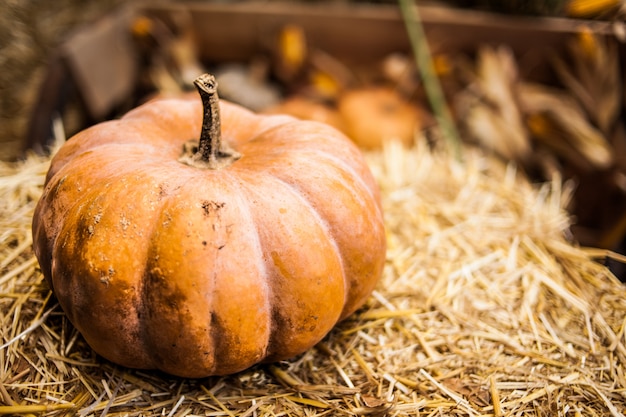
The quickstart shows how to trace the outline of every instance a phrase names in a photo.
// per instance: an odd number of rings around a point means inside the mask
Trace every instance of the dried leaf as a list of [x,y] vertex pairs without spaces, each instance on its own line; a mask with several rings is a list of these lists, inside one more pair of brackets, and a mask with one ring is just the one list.
[[292,81],[302,71],[308,55],[307,39],[303,28],[294,24],[288,24],[281,29],[278,35],[277,43],[275,52],[276,60],[276,72],[280,79],[288,83]]
[[570,96],[560,91],[538,84],[525,83],[520,85],[519,96],[522,108],[527,115],[528,126],[533,135],[560,155],[581,168],[588,169],[606,169],[613,161],[612,150],[603,134],[588,121],[584,112]]
[[369,395],[361,395],[360,397],[365,407],[356,407],[351,410],[354,414],[358,415],[377,416],[381,416],[386,415],[393,407],[393,402],[390,402],[384,399]]
[[173,14],[174,28],[171,28],[158,18],[150,18],[146,16],[139,16],[132,22],[131,31],[141,46],[145,48],[150,57],[150,63],[147,70],[150,80],[159,93],[166,95],[177,94],[193,86],[193,81],[200,75],[206,72],[204,67],[199,61],[196,39],[190,23],[190,16],[186,13]]
[[470,133],[482,146],[495,152],[506,160],[519,160],[524,158],[529,152],[528,138],[523,127],[512,124],[506,119],[502,115],[499,111],[481,103],[472,106],[464,118],[464,122]]
[[569,44],[571,62],[555,57],[553,61],[556,70],[562,82],[582,105],[592,120],[605,134],[609,133],[619,115],[622,100],[621,75],[617,45],[606,39],[601,38],[586,28],[581,30],[574,41]]
[[476,77],[472,90],[459,100],[465,104],[459,105],[464,113],[461,117],[468,129],[471,136],[484,146],[508,160],[525,160],[531,152],[531,148],[517,101],[516,90],[519,81],[515,60],[511,50],[503,46],[495,49],[486,45],[478,50]]
[[623,2],[619,0],[570,0],[566,7],[566,14],[573,17],[589,17],[608,12],[618,7]]

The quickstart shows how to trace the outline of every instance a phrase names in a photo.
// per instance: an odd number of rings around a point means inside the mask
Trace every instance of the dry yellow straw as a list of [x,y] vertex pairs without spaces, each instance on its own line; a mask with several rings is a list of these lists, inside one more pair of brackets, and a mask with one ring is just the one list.
[[0,275],[0,343],[3,347],[0,357],[0,413],[150,416],[224,415],[229,416],[315,416],[393,415],[399,417],[437,415],[619,415],[626,407],[626,344],[626,289],[599,261],[607,257],[625,261],[624,256],[593,248],[581,248],[568,239],[569,216],[565,210],[572,188],[557,181],[535,188],[519,172],[476,149],[466,148],[462,165],[448,154],[431,151],[421,139],[413,149],[389,142],[382,151],[367,153],[367,159],[380,186],[388,241],[388,255],[383,277],[365,306],[336,327],[321,344],[300,356],[277,364],[260,365],[234,375],[196,380],[182,380],[155,372],[119,368],[96,356],[49,297],[51,292],[36,266],[23,267],[33,256],[29,239],[33,207],[40,194],[48,160],[32,158],[20,165],[0,165]]
[[47,405],[44,404],[40,405],[20,405],[4,406],[0,406],[0,415],[15,415],[36,413],[40,413],[56,411],[69,410],[75,408],[75,404],[57,404]]

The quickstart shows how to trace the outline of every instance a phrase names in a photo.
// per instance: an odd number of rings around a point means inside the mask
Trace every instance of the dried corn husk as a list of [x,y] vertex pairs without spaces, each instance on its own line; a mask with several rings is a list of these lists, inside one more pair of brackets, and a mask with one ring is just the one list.
[[275,54],[275,71],[280,80],[288,84],[290,83],[303,72],[309,55],[309,51],[306,34],[302,27],[294,24],[287,24],[279,30],[276,41]]
[[589,17],[607,13],[624,4],[622,0],[570,0],[566,6],[566,14],[573,17]]
[[130,30],[141,47],[149,58],[150,64],[147,70],[147,75],[152,84],[161,95],[176,95],[193,87],[193,80],[206,71],[199,59],[196,40],[190,22],[190,16],[186,13],[174,14],[175,28],[171,28],[158,18],[152,18],[145,16],[137,16],[132,23]]
[[459,111],[459,117],[467,128],[469,135],[486,148],[492,150],[507,160],[524,160],[528,158],[531,150],[530,143],[516,97],[516,88],[519,81],[516,62],[511,50],[504,46],[493,48],[489,46],[482,46],[478,52],[476,66],[476,76],[469,90],[457,97],[457,107]]
[[[392,85],[401,94],[407,97],[414,96],[420,87],[420,82],[417,68],[414,59],[408,55],[400,53],[392,53],[384,58],[380,64],[380,73],[384,81]],[[443,65],[439,65],[441,66],[443,71]]]
[[527,116],[528,126],[534,137],[553,150],[560,156],[577,166],[584,169],[607,169],[613,162],[612,150],[604,135],[587,120],[585,113],[575,101],[568,95],[552,88],[537,84],[523,83],[518,88],[520,102],[524,112]]
[[584,27],[574,41],[569,44],[569,54],[572,62],[567,62],[557,56],[554,60],[554,64],[561,81],[581,104],[590,118],[599,128],[606,135],[610,134],[621,111],[622,99],[622,82],[617,45],[610,41],[600,38]]

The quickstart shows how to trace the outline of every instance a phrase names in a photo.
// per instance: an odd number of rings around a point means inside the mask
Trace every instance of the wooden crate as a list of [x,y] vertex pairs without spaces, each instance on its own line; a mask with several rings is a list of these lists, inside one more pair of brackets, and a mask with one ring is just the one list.
[[[118,115],[136,103],[133,99],[142,65],[130,29],[133,19],[142,14],[156,16],[169,22],[177,15],[184,13],[190,16],[202,60],[211,63],[245,61],[256,55],[266,53],[277,32],[289,22],[303,28],[311,45],[342,59],[347,65],[365,65],[375,63],[391,52],[410,52],[410,46],[399,9],[396,5],[351,3],[340,4],[263,2],[222,3],[218,2],[173,2],[149,6],[132,4],[104,17],[100,21],[77,30],[53,53],[47,75],[32,114],[32,122],[24,140],[24,148],[42,151],[50,140],[53,115],[62,113],[68,100],[67,91],[75,91],[80,108],[84,110],[84,118],[74,129]],[[419,6],[424,28],[433,53],[472,53],[480,44],[507,44],[512,48],[520,62],[523,76],[530,79],[542,79],[548,76],[548,57],[563,50],[567,41],[584,26],[606,37],[614,37],[614,26],[608,22],[585,21],[557,18],[516,17],[431,5]]]

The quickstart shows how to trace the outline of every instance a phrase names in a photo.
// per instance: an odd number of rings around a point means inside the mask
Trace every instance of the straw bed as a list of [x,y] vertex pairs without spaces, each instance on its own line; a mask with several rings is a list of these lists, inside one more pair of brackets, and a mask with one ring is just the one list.
[[466,149],[464,163],[420,145],[410,150],[391,144],[382,151],[366,155],[381,186],[389,242],[388,261],[382,280],[364,308],[337,326],[321,344],[291,361],[257,367],[232,376],[192,380],[174,378],[157,372],[124,369],[97,358],[68,322],[42,278],[31,249],[30,222],[49,161],[35,156],[18,165],[0,165],[0,397],[0,413],[95,416],[336,416],[347,415],[432,416],[620,416],[626,408],[625,344],[626,290],[595,258],[618,255],[577,247],[567,241],[570,220],[563,208],[573,190],[556,180],[540,188],[531,187],[515,170],[476,150]]

